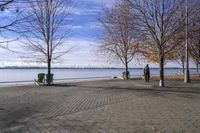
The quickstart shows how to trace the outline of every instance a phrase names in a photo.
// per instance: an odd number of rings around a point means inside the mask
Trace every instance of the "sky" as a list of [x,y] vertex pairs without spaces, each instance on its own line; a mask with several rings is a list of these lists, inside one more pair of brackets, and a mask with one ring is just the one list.
[[[101,30],[99,25],[97,21],[97,17],[101,11],[102,6],[111,7],[115,0],[78,0],[73,3],[73,8],[69,17],[70,22],[68,26],[71,30],[71,34],[69,38],[68,37],[66,41],[64,47],[69,48],[67,47],[74,46],[73,50],[65,55],[56,62],[53,63],[53,66],[58,67],[124,67],[120,62],[109,62],[103,57],[97,54],[96,50],[99,44],[98,37]],[[23,58],[20,57],[22,56],[18,53],[11,52],[0,48],[0,67],[9,66],[46,66],[46,64],[42,64],[37,62],[29,62]],[[144,67],[147,62],[143,61],[139,61],[138,59],[134,59],[130,64],[129,67]],[[12,49],[20,49],[22,52],[23,50],[21,47],[21,41],[17,40],[10,43],[9,46]],[[179,67],[178,63],[169,63],[165,66],[170,67]],[[1,11],[1,16],[10,14],[5,11],[2,13]],[[148,63],[153,67],[158,67],[157,64]],[[12,34],[8,36],[16,36]],[[5,38],[1,38],[1,40],[3,39]]]

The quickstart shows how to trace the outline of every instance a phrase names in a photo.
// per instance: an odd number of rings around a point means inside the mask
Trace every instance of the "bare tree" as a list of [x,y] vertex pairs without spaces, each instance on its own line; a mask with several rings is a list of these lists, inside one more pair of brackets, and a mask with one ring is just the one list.
[[196,27],[195,30],[190,32],[190,42],[191,40],[190,47],[190,54],[197,67],[197,71],[198,73],[198,69],[200,62],[200,27],[198,28],[195,26]]
[[189,49],[190,47],[190,53],[191,57],[196,65],[197,69],[197,73],[198,73],[200,61],[200,13],[199,15],[200,9],[200,2],[198,1],[193,0],[193,4],[191,6],[192,14],[191,12],[190,18],[191,22],[189,28],[189,33],[190,45]]
[[174,57],[172,61],[173,61],[179,64],[182,68],[182,73],[184,76],[185,70],[185,49],[186,51],[185,46],[185,39],[186,41],[185,34],[185,28],[183,28],[182,31],[181,31],[175,35],[174,34],[173,41],[174,45],[176,45],[176,46],[172,51],[171,49],[171,53],[172,53]]
[[180,43],[174,52],[175,56],[175,61],[179,64],[180,64],[182,68],[182,72],[184,75],[185,71],[185,46],[184,45],[186,44],[182,43],[181,44]]
[[[140,17],[139,25],[141,26],[141,29],[146,36],[144,37],[146,42],[148,42],[144,44],[149,45],[157,51],[157,57],[159,58],[160,76],[160,81],[159,86],[161,87],[165,86],[164,83],[164,69],[165,55],[171,51],[176,47],[176,43],[172,43],[174,35],[178,33],[183,27],[185,23],[183,22],[185,21],[180,21],[178,15],[180,14],[180,10],[182,10],[183,0],[127,0],[132,6],[134,11],[137,12]],[[184,20],[184,17],[181,18]]]
[[47,83],[50,85],[51,65],[52,61],[56,60],[57,59],[67,53],[71,50],[71,48],[63,49],[62,47],[64,44],[66,38],[69,34],[69,30],[65,29],[67,24],[67,18],[70,12],[70,5],[71,5],[69,0],[37,0],[31,1],[33,0],[27,0],[27,6],[29,6],[29,9],[24,12],[22,17],[26,18],[26,20],[22,28],[26,30],[25,34],[23,36],[25,37],[26,41],[24,42],[24,46],[29,52],[26,57],[47,63],[48,71]]
[[[14,30],[14,26],[15,26],[21,21],[18,17],[19,13],[20,13],[18,8],[15,6],[13,6],[17,3],[16,2],[15,0],[4,0],[0,1],[0,21],[1,19],[0,24],[0,36],[4,39],[0,41],[0,48],[1,48],[5,49],[10,50],[8,47],[8,43],[15,40],[17,39],[7,39],[6,35],[8,32],[12,32],[16,30]],[[6,14],[3,13],[6,12]]]
[[117,59],[121,61],[125,67],[125,79],[128,79],[128,64],[130,63],[134,56],[138,51],[138,43],[136,39],[138,35],[138,33],[136,33],[137,28],[134,23],[134,17],[135,17],[131,12],[131,8],[129,4],[124,0],[118,0],[113,6],[111,9],[104,9],[103,13],[100,16],[98,20],[103,30],[103,37],[99,39],[101,39],[101,44],[99,47],[100,52],[103,52],[107,57],[112,59],[113,60]]

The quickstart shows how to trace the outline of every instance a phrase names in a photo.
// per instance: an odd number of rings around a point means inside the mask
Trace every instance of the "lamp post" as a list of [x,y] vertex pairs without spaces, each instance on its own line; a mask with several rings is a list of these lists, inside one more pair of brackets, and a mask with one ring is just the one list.
[[184,79],[184,83],[190,83],[190,79],[189,64],[189,54],[188,49],[189,51],[188,44],[188,8],[186,5],[186,38],[185,51],[186,49],[185,54],[185,65],[186,65],[185,69],[186,67],[185,72]]

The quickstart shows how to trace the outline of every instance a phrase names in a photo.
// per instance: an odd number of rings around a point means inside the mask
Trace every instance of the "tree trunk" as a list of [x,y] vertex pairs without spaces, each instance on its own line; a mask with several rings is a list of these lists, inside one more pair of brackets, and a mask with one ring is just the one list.
[[199,73],[199,65],[197,61],[196,65],[196,69],[198,75]]
[[198,69],[197,70],[200,78],[199,67],[199,62],[198,65]]
[[184,76],[185,70],[185,65],[183,61],[182,64],[182,70]]
[[[48,69],[47,76],[47,80],[46,80],[48,85],[52,84],[51,83],[50,78],[51,80],[51,64],[50,51],[50,46],[48,41],[47,44],[47,57],[48,55],[47,60]],[[49,38],[49,36],[47,37]],[[49,40],[50,39],[48,39],[48,40]]]
[[47,84],[50,85],[51,83],[50,78],[51,80],[51,62],[52,61],[48,60],[48,73],[47,80]]
[[125,80],[129,79],[128,64],[126,60],[125,65]]
[[164,87],[165,86],[164,83],[164,58],[162,55],[160,58],[160,78],[159,85],[160,87]]

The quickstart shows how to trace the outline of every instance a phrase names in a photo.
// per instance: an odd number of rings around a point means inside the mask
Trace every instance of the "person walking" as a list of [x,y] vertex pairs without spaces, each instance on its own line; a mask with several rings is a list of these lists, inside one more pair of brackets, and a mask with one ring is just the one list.
[[146,82],[149,82],[150,76],[150,72],[149,65],[147,64],[144,69],[144,77]]

